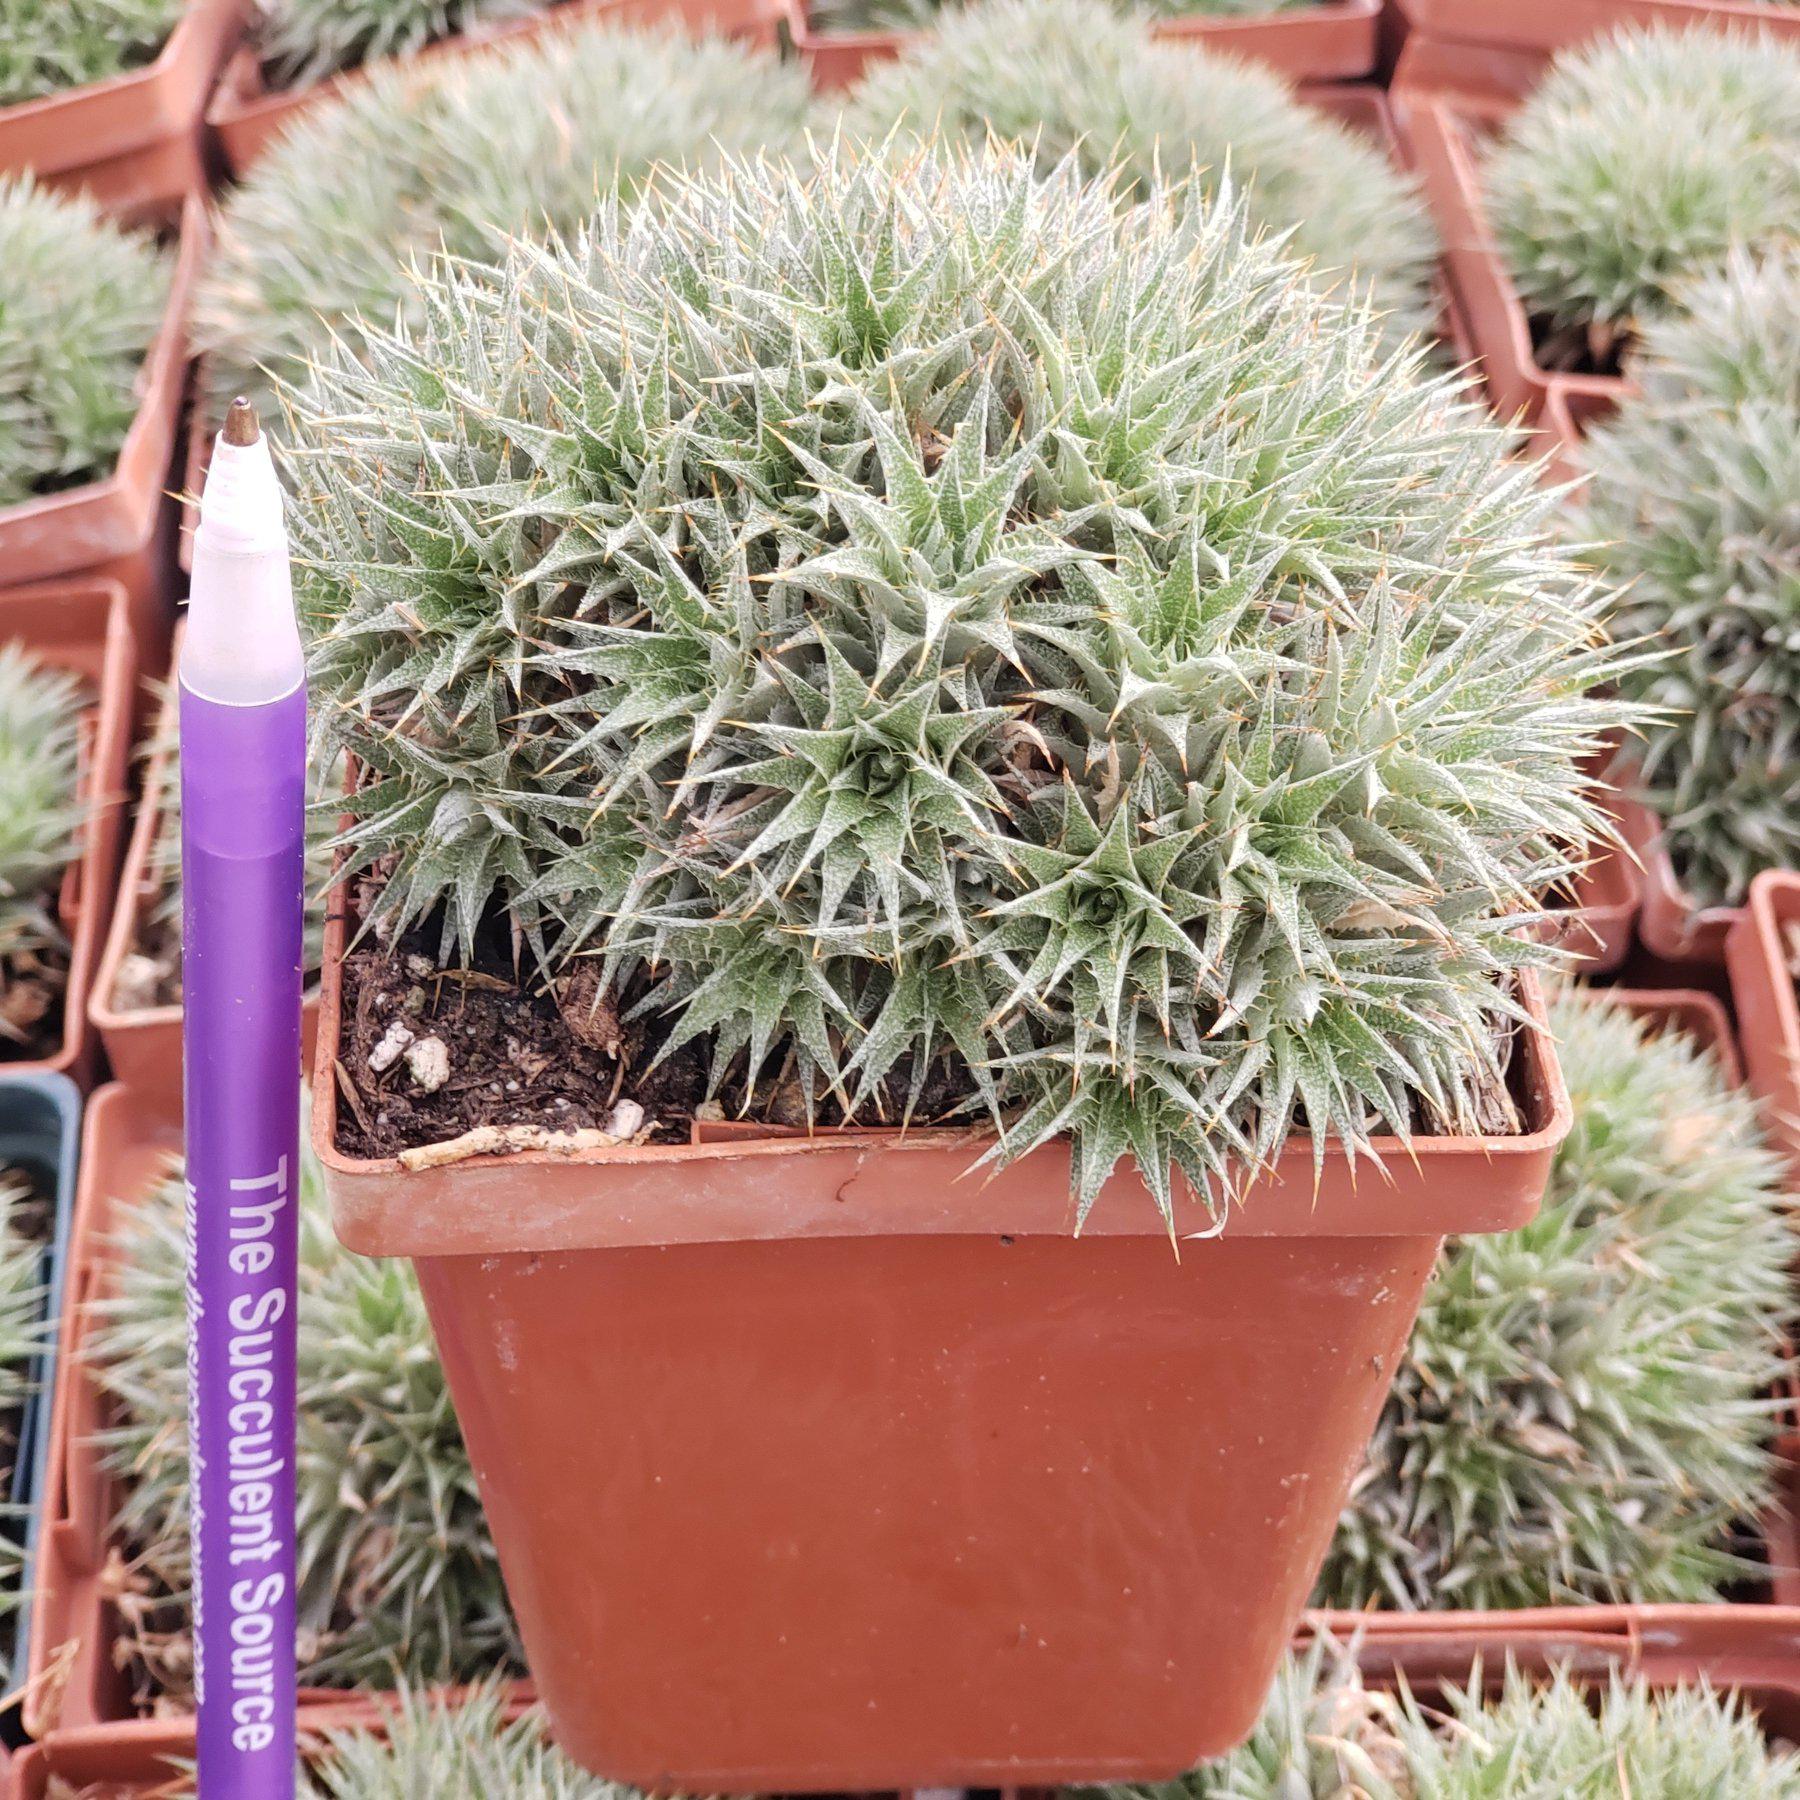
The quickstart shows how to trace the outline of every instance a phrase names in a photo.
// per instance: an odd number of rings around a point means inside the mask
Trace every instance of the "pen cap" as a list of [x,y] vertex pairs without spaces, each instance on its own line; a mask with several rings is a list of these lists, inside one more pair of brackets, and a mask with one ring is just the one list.
[[203,698],[231,705],[261,705],[293,691],[303,680],[303,657],[293,605],[282,495],[267,442],[246,402],[236,402],[226,428],[218,436],[204,486],[196,535],[180,679],[187,690]]

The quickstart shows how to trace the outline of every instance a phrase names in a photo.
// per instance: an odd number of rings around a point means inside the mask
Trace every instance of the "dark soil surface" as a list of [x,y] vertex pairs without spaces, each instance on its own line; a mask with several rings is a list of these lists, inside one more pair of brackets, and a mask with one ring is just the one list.
[[66,951],[28,951],[0,959],[0,1062],[38,1060],[55,1054],[63,1041],[64,1001],[69,971]]
[[1625,329],[1593,323],[1583,326],[1553,326],[1547,319],[1533,315],[1530,325],[1537,365],[1547,372],[1613,377],[1622,375],[1624,362],[1635,344],[1635,335]]

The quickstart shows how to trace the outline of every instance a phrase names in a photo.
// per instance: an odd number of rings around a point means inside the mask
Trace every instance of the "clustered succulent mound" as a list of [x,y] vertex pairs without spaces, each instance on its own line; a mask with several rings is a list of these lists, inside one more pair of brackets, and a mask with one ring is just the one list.
[[[316,1165],[303,1152],[298,1315],[298,1607],[302,1682],[337,1687],[470,1679],[517,1658],[516,1639],[485,1520],[411,1266],[345,1255],[333,1237]],[[102,1444],[123,1496],[113,1530],[127,1553],[127,1589],[118,1603],[149,1699],[180,1707],[191,1699],[185,1337],[185,1191],[178,1172],[120,1215],[112,1289],[97,1302],[88,1355],[114,1414]]]
[[57,915],[58,888],[66,869],[79,857],[87,809],[79,793],[80,732],[86,694],[77,676],[44,665],[17,643],[0,644],[0,1045],[33,1045],[40,1027],[58,1007],[66,976],[66,940]]
[[1691,312],[1653,325],[1634,364],[1637,386],[1614,418],[1590,433],[1582,455],[1591,477],[1577,522],[1607,578],[1628,588],[1616,632],[1646,638],[1669,656],[1634,677],[1634,691],[1667,711],[1643,733],[1641,797],[1663,818],[1668,846],[1682,883],[1701,904],[1739,904],[1758,870],[1800,864],[1800,530],[1794,518],[1800,463],[1800,250],[1791,246],[1758,262],[1742,254],[1691,293]]
[[305,84],[344,68],[385,57],[405,56],[441,39],[502,24],[545,10],[553,0],[259,0],[256,44],[269,84],[281,88]]
[[1435,238],[1416,185],[1375,145],[1296,99],[1279,77],[1267,70],[1154,37],[1148,20],[1120,13],[1105,0],[988,0],[947,17],[941,28],[896,61],[875,66],[847,102],[842,128],[855,139],[883,139],[898,127],[985,140],[990,133],[1035,146],[1041,168],[1074,154],[1090,175],[1114,167],[1127,188],[1144,193],[1161,174],[1215,189],[1228,179],[1245,188],[1251,220],[1315,265],[1323,282],[1354,280],[1391,319],[1394,336],[1431,327]]
[[1768,1741],[1753,1714],[1735,1698],[1700,1685],[1655,1691],[1641,1680],[1614,1675],[1604,1685],[1579,1683],[1564,1667],[1536,1679],[1509,1663],[1498,1695],[1487,1697],[1478,1668],[1466,1687],[1428,1696],[1366,1686],[1352,1651],[1322,1637],[1283,1665],[1258,1728],[1240,1749],[1171,1783],[1087,1790],[1087,1800],[1371,1800],[1727,1800],[1800,1800],[1800,1757]]
[[0,508],[99,477],[111,470],[138,408],[138,371],[166,311],[171,273],[168,258],[149,238],[113,226],[89,199],[41,191],[28,177],[0,179]]
[[318,730],[369,772],[348,837],[348,872],[380,871],[369,920],[386,933],[442,913],[442,954],[469,956],[498,912],[548,970],[595,957],[634,1032],[710,1056],[712,1084],[797,1086],[809,1111],[909,1117],[936,1076],[993,1115],[1006,1158],[1069,1132],[1082,1211],[1128,1152],[1167,1212],[1173,1167],[1217,1193],[1281,1148],[1301,1108],[1314,1142],[1511,1121],[1502,1076],[1513,973],[1552,955],[1519,929],[1602,820],[1576,769],[1616,713],[1590,691],[1613,667],[1590,597],[1540,530],[1551,496],[1506,461],[1506,435],[1404,354],[1378,365],[1375,321],[1322,299],[1228,207],[1161,193],[1138,205],[1010,151],[919,150],[675,179],[645,208],[606,206],[574,247],[522,247],[502,275],[440,270],[421,326],[334,353],[305,399],[294,511]]
[[1729,1084],[1709,1051],[1599,998],[1571,991],[1551,1011],[1575,1118],[1536,1220],[1514,1233],[1460,1240],[1445,1250],[1320,1581],[1319,1604],[1361,1607],[1513,1607],[1585,1601],[1702,1601],[1744,1571],[1729,1536],[1770,1502],[1776,1471],[1770,1391],[1789,1367],[1782,1337],[1795,1312],[1791,1212],[1781,1159],[1765,1144],[1750,1094]]
[[[182,1003],[181,797],[178,723],[173,687],[157,684],[160,690],[156,730],[140,751],[140,761],[147,765],[155,756],[163,759],[154,836],[151,840],[146,873],[153,898],[141,913],[136,941],[120,966],[112,1003],[123,1012]],[[344,781],[342,761],[309,765],[305,876],[306,907],[301,967],[310,982],[322,965],[327,890],[332,870],[331,842]]]
[[100,82],[155,58],[179,20],[187,0],[0,0],[0,106],[12,105]]
[[1733,246],[1776,246],[1800,234],[1800,46],[1760,34],[1633,30],[1561,59],[1508,125],[1487,169],[1487,194],[1500,247],[1526,307],[1571,349],[1605,365],[1649,321],[1669,310],[1683,281],[1718,269]]
[[[848,0],[809,0],[808,13],[814,29],[830,33],[925,30],[937,25],[958,8],[958,0]],[[1240,17],[1304,10],[1318,4],[1320,0],[1107,0],[1113,10],[1155,18]]]
[[[42,1345],[42,1323],[46,1294],[43,1281],[42,1200],[31,1178],[15,1170],[0,1168],[0,1492],[9,1492],[18,1448],[20,1414],[35,1387],[33,1360]],[[20,1549],[11,1533],[0,1534],[0,1618],[9,1618],[19,1604]],[[16,1655],[19,1646],[10,1643],[10,1626],[0,1632],[0,1682],[12,1683],[11,1652]]]
[[213,403],[249,391],[271,417],[261,368],[293,380],[334,329],[358,314],[378,324],[420,311],[409,262],[439,250],[475,258],[497,254],[508,236],[585,220],[602,191],[634,187],[655,164],[706,160],[718,145],[736,148],[797,142],[811,99],[802,71],[733,44],[590,26],[508,51],[441,63],[427,71],[383,70],[342,103],[306,118],[260,162],[224,208],[216,252],[197,304],[196,342],[208,354]]

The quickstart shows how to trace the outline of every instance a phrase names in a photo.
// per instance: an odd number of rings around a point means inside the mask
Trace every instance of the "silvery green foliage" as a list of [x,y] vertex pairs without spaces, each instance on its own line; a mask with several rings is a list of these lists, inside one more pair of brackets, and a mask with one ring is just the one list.
[[[57,893],[65,870],[79,857],[86,810],[78,795],[80,732],[85,690],[75,675],[45,665],[17,642],[0,644],[0,965],[64,944],[56,912]],[[0,967],[0,991],[6,986],[6,972]]]
[[[809,0],[808,11],[812,27],[820,32],[903,31],[931,29],[956,7],[941,0]],[[1245,17],[1309,9],[1319,0],[1108,0],[1115,10],[1162,18]]]
[[105,475],[111,468],[138,409],[138,373],[166,310],[170,281],[169,259],[149,238],[112,225],[88,198],[41,191],[28,177],[0,178],[0,508]]
[[495,252],[508,235],[577,225],[615,184],[631,190],[654,164],[708,160],[720,145],[734,149],[797,142],[811,100],[804,73],[767,55],[727,43],[593,25],[550,34],[543,42],[477,57],[446,59],[423,71],[378,70],[346,100],[305,118],[265,156],[228,200],[197,310],[197,345],[207,353],[213,401],[248,390],[273,417],[260,369],[294,380],[331,331],[359,314],[380,325],[420,312],[409,264],[441,247],[468,256]]
[[1744,256],[1693,291],[1690,312],[1652,327],[1634,369],[1638,389],[1587,440],[1583,457],[1592,477],[1576,527],[1598,545],[1594,554],[1608,578],[1630,585],[1616,631],[1646,637],[1673,656],[1637,678],[1642,696],[1670,711],[1644,732],[1642,795],[1661,818],[1683,884],[1703,903],[1740,903],[1756,871],[1800,863],[1800,392],[1800,250],[1791,247],[1757,264]]
[[[335,1687],[469,1679],[517,1657],[516,1639],[481,1505],[410,1264],[345,1255],[333,1236],[317,1167],[302,1150],[298,1332],[298,1607],[302,1682]],[[112,1291],[97,1302],[88,1353],[116,1420],[102,1441],[122,1496],[113,1533],[126,1552],[133,1590],[128,1639],[159,1694],[177,1704],[191,1698],[191,1651],[185,1607],[189,1586],[185,1332],[185,1196],[179,1172],[118,1214],[118,1273]]]
[[275,87],[299,86],[344,68],[385,57],[403,57],[441,39],[487,28],[543,11],[552,0],[260,0],[255,42],[268,80]]
[[635,1019],[667,1018],[666,1050],[697,1040],[713,1066],[863,1117],[909,1113],[940,1070],[993,1115],[1007,1159],[1068,1132],[1081,1211],[1128,1152],[1167,1211],[1174,1167],[1218,1193],[1282,1147],[1301,1107],[1315,1144],[1491,1120],[1513,973],[1548,956],[1519,929],[1601,821],[1575,770],[1615,711],[1590,693],[1613,666],[1587,594],[1541,528],[1555,497],[1506,458],[1507,436],[1409,354],[1378,362],[1378,325],[1322,299],[1228,207],[1157,193],[1139,205],[1013,153],[947,149],[680,178],[638,211],[607,205],[572,248],[522,246],[503,272],[439,271],[423,325],[334,354],[305,398],[293,511],[318,731],[369,771],[348,838],[348,875],[379,867],[382,929],[442,914],[444,954],[469,954],[490,908],[503,907],[544,965],[597,955]]
[[1712,1056],[1679,1032],[1661,1033],[1601,999],[1573,991],[1552,1006],[1552,1024],[1575,1115],[1538,1218],[1514,1233],[1458,1240],[1444,1253],[1322,1574],[1319,1605],[1426,1608],[1710,1600],[1745,1571],[1728,1538],[1771,1502],[1777,1470],[1769,1393],[1790,1367],[1782,1336],[1795,1315],[1791,1208],[1782,1161],[1764,1142],[1750,1094],[1728,1083]]
[[1623,335],[1669,309],[1673,290],[1687,278],[1717,269],[1732,246],[1776,245],[1800,235],[1800,46],[1762,34],[1626,30],[1589,48],[1563,56],[1509,123],[1487,169],[1486,190],[1500,247],[1528,311],[1557,327],[1596,326]]
[[1389,1691],[1363,1682],[1353,1652],[1323,1637],[1285,1663],[1256,1730],[1240,1749],[1173,1782],[1084,1790],[1082,1800],[1800,1800],[1800,1758],[1771,1744],[1749,1708],[1703,1684],[1661,1689],[1622,1675],[1582,1682],[1564,1666],[1537,1676],[1508,1663],[1498,1694],[1487,1698],[1479,1666],[1464,1687]]
[[[30,1216],[41,1211],[41,1201],[30,1179],[14,1169],[0,1170],[0,1419],[12,1421],[9,1435],[0,1440],[0,1494],[10,1491],[17,1450],[18,1415],[35,1387],[32,1362],[42,1345],[46,1292],[43,1281],[43,1248]],[[0,1615],[10,1619],[18,1606],[21,1557],[12,1533],[0,1534]],[[0,1680],[10,1683],[13,1673],[6,1654],[12,1627],[0,1632]],[[15,1655],[23,1648],[12,1644]]]
[[0,106],[10,105],[97,83],[147,62],[158,53],[181,16],[185,0],[0,0]]
[[1147,20],[1118,12],[1107,0],[990,0],[947,15],[940,29],[893,62],[874,65],[843,111],[843,130],[854,139],[885,139],[895,128],[960,135],[978,144],[992,134],[1033,145],[1046,170],[1073,153],[1091,175],[1116,165],[1133,191],[1147,191],[1161,174],[1193,177],[1210,192],[1229,176],[1246,190],[1251,221],[1315,265],[1325,286],[1351,278],[1391,318],[1394,336],[1431,328],[1435,237],[1415,181],[1397,170],[1380,147],[1296,99],[1287,84],[1267,69],[1154,37]]

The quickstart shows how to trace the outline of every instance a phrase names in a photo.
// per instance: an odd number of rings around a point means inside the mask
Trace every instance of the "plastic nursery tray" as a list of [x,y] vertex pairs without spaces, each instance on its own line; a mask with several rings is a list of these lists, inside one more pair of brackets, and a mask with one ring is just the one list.
[[1788,929],[1800,926],[1800,874],[1783,870],[1763,872],[1752,881],[1746,908],[1727,933],[1726,956],[1744,1056],[1752,1086],[1762,1102],[1766,1127],[1800,1170],[1800,1011],[1789,947]]
[[1482,141],[1495,133],[1540,80],[1549,60],[1545,53],[1448,44],[1415,36],[1405,45],[1390,92],[1399,127],[1424,184],[1444,242],[1448,269],[1497,411],[1537,426],[1552,393],[1564,398],[1574,418],[1586,418],[1597,406],[1614,404],[1627,384],[1618,376],[1549,370],[1538,363],[1528,316],[1495,239],[1482,190]]
[[46,665],[70,671],[83,679],[91,695],[83,725],[78,791],[89,806],[79,858],[63,873],[56,913],[71,947],[61,1035],[55,1050],[38,1059],[0,1062],[0,1070],[12,1073],[38,1071],[64,1073],[84,1084],[92,1073],[93,1053],[87,1017],[87,1001],[112,900],[126,792],[126,766],[137,659],[123,592],[114,581],[88,580],[51,583],[0,593],[0,643],[18,643]]
[[1454,42],[1551,51],[1574,45],[1625,24],[1677,27],[1700,25],[1761,27],[1782,35],[1800,34],[1800,4],[1763,4],[1758,0],[1397,0],[1408,27],[1422,36]]
[[[54,1072],[0,1073],[0,1167],[22,1170],[51,1202],[49,1232],[42,1256],[46,1338],[32,1362],[33,1389],[20,1418],[9,1496],[13,1510],[3,1529],[22,1549],[17,1603],[0,1626],[6,1666],[17,1669],[20,1648],[28,1639],[37,1578],[37,1549],[40,1525],[39,1496],[49,1462],[51,1414],[59,1364],[55,1343],[64,1284],[64,1267],[74,1208],[81,1119],[81,1093],[66,1076]],[[18,1725],[18,1710],[10,1707],[0,1714],[0,1733],[11,1735]]]
[[[1381,0],[1318,0],[1313,6],[1261,16],[1171,18],[1159,22],[1158,34],[1263,62],[1295,82],[1352,79],[1370,75],[1376,66]],[[813,28],[811,0],[787,0],[789,33],[817,87],[829,90],[854,85],[868,63],[893,58],[918,34],[884,30],[845,32],[818,31]]]
[[210,235],[204,203],[191,197],[183,208],[167,310],[138,376],[139,406],[112,471],[99,480],[0,509],[0,591],[47,580],[102,575],[118,580],[130,597],[134,633],[149,664],[158,664],[167,632],[168,576],[158,527],[173,520],[166,498],[186,381],[188,307]]
[[[714,32],[774,47],[785,0],[562,0],[542,13],[450,38],[407,57],[408,68],[428,67],[438,61],[523,42],[599,20],[645,26],[668,22],[696,32]],[[392,66],[393,59],[347,69],[302,87],[273,90],[266,88],[253,42],[239,49],[226,65],[205,120],[232,175],[241,177],[282,133],[322,102],[340,98],[368,80],[371,66]]]
[[203,110],[221,62],[241,32],[247,0],[192,0],[159,54],[150,63],[87,86],[50,94],[0,109],[0,173],[32,172],[49,185],[85,189],[114,211],[130,216],[172,215],[189,195],[204,195],[209,178],[204,152]]

